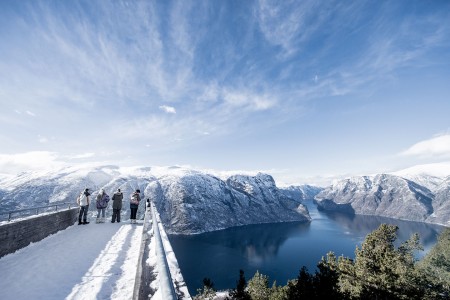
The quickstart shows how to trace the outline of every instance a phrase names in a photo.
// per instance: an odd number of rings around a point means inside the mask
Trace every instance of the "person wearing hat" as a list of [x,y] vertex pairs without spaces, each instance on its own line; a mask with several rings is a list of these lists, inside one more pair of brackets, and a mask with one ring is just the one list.
[[122,207],[123,194],[119,188],[116,193],[115,192],[112,198],[113,202],[113,211],[112,218],[111,222],[114,223],[117,221],[119,224],[120,220],[120,215]]
[[89,197],[90,193],[88,188],[87,188],[77,197],[77,202],[80,208],[79,215],[79,220],[78,225],[85,225],[90,223],[87,220],[87,215],[89,207],[90,201]]
[[136,217],[139,204],[140,200],[140,190],[138,189],[131,195],[130,204],[130,210],[131,214],[130,217],[130,221],[132,224],[136,224]]

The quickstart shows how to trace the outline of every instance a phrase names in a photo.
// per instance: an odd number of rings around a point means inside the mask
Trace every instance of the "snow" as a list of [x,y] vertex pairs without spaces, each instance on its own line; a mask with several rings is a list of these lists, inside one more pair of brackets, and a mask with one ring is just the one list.
[[450,175],[450,162],[442,162],[438,163],[434,163],[417,165],[409,168],[395,172],[391,173],[398,176],[407,177],[417,175],[421,175],[425,174],[430,176],[439,177],[445,177]]
[[[183,293],[183,297],[179,297],[179,299],[186,300],[191,299],[190,295],[180,269],[174,252],[167,235],[162,224],[158,212],[155,215],[157,219],[160,235],[163,245],[172,281],[177,283],[177,288],[176,288],[179,292]],[[156,269],[157,260],[156,253],[157,253],[155,245],[156,245],[155,237],[153,234],[153,228],[148,231],[151,232],[150,252],[150,256],[146,264],[152,265]],[[162,300],[162,294],[160,290],[157,285],[160,278],[159,279],[160,274],[156,274],[158,280],[155,280],[152,284],[152,288],[156,289],[156,293],[151,298],[151,300]]]
[[1,298],[6,300],[11,299],[17,300],[24,299],[128,299],[132,298],[141,242],[143,225],[139,223],[135,225],[111,223],[95,224],[85,225],[74,225],[27,247],[5,256],[0,259],[1,278],[0,282]]

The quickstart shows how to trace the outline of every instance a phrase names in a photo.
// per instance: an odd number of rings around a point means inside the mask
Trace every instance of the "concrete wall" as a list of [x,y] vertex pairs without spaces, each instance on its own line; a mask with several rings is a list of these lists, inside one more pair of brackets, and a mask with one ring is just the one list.
[[30,243],[39,241],[50,235],[66,228],[74,224],[78,218],[78,208],[73,208],[67,210],[55,212],[50,214],[46,214],[23,220],[15,221],[0,226],[0,257],[25,247],[29,245]]

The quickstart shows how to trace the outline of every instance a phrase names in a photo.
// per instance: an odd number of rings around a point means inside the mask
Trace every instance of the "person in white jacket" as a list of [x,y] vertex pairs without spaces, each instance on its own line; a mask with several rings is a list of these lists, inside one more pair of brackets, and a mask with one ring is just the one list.
[[78,225],[85,225],[90,223],[87,220],[87,215],[89,207],[90,201],[89,197],[90,193],[88,188],[86,188],[85,191],[80,194],[77,199],[77,202],[80,208],[79,215],[79,220]]

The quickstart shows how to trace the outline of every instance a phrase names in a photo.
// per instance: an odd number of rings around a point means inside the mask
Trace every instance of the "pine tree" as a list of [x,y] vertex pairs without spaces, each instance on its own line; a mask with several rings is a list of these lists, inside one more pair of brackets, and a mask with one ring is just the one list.
[[229,296],[232,297],[229,299],[238,300],[251,300],[251,298],[248,292],[245,290],[246,286],[246,281],[244,275],[244,271],[242,270],[240,270],[239,281],[238,279],[236,289],[234,289],[231,291]]
[[288,300],[305,299],[314,299],[315,297],[314,289],[313,284],[313,276],[309,273],[307,268],[304,265],[300,270],[297,280],[291,281],[288,282]]
[[216,294],[216,290],[214,288],[214,283],[208,278],[204,278],[203,281],[203,289],[197,289],[197,293],[199,293],[192,299],[197,300],[213,300]]
[[450,228],[446,228],[441,233],[436,244],[418,264],[419,269],[427,280],[427,284],[431,287],[427,291],[425,298],[428,299],[450,299]]
[[404,243],[396,250],[394,243],[397,237],[398,226],[383,224],[380,227],[368,235],[360,247],[355,250],[355,260],[340,258],[339,263],[340,274],[339,283],[342,291],[348,293],[353,297],[365,299],[420,299],[423,295],[423,287],[420,283],[417,272],[415,268],[414,251],[421,249],[417,235],[412,236],[411,239]]
[[288,286],[277,286],[276,282],[275,280],[270,290],[270,295],[269,300],[284,300],[288,299]]
[[338,265],[336,257],[333,252],[328,252],[326,258],[322,257],[321,261],[318,263],[317,268],[318,270],[313,278],[313,284],[315,292],[316,299],[341,299],[345,298],[341,294],[339,290],[338,282],[339,276],[338,269]]
[[250,295],[252,300],[269,300],[270,292],[270,290],[268,286],[269,282],[269,280],[268,276],[261,274],[257,271],[254,276],[251,280],[250,279],[247,286],[247,290]]

